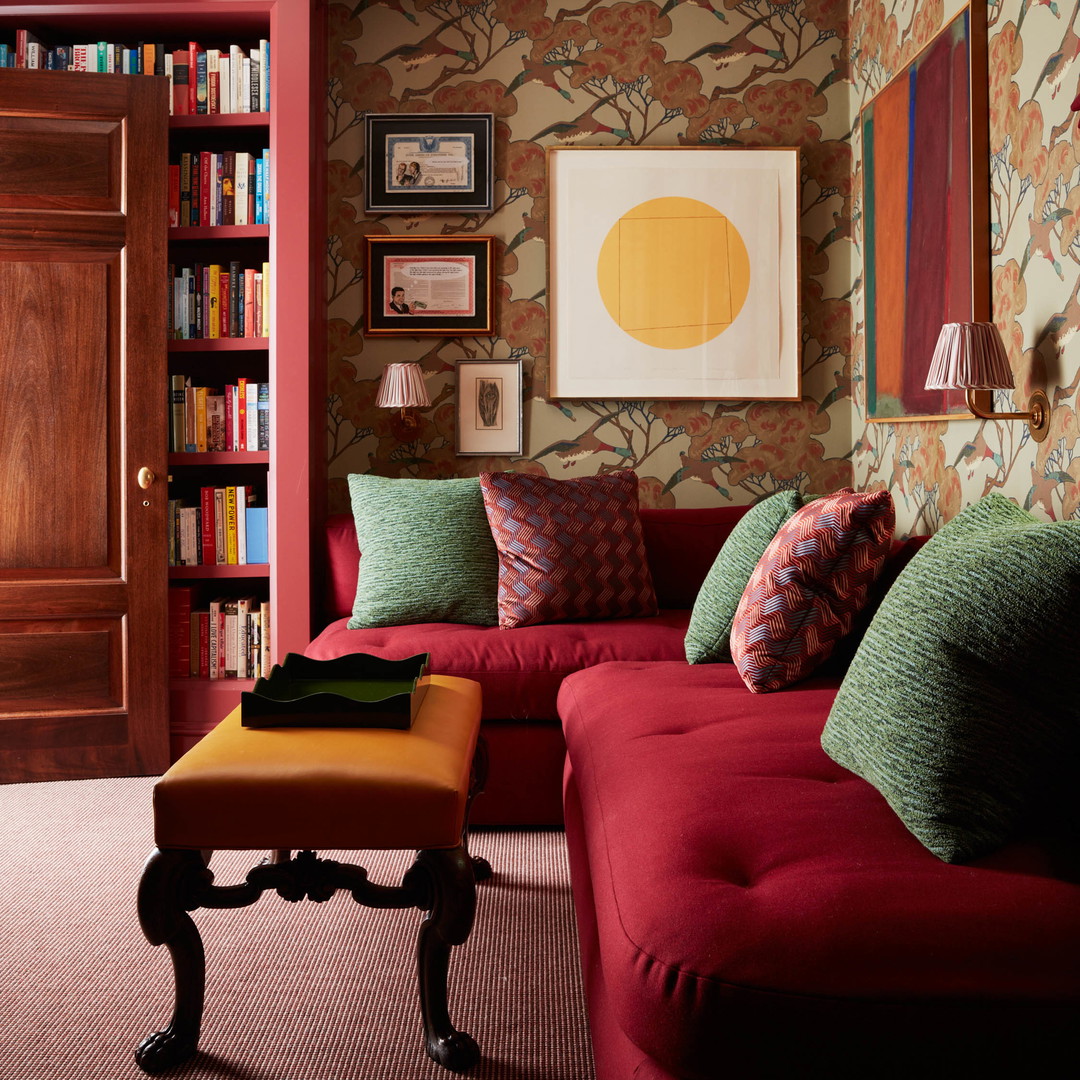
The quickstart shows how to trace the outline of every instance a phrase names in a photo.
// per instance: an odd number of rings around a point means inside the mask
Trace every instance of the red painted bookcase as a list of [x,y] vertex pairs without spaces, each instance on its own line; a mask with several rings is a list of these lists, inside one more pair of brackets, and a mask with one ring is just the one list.
[[[0,40],[14,40],[15,29],[25,29],[52,45],[106,41],[134,47],[141,42],[164,43],[170,51],[196,41],[204,48],[255,47],[262,38],[270,42],[269,112],[162,117],[169,124],[170,161],[183,150],[270,148],[270,225],[170,228],[164,206],[161,227],[169,233],[169,261],[270,262],[269,337],[168,341],[168,374],[190,375],[196,385],[225,385],[241,376],[269,383],[272,396],[269,451],[169,454],[170,490],[249,483],[268,510],[269,564],[169,567],[170,584],[195,586],[200,605],[217,595],[253,595],[270,603],[272,660],[278,663],[288,651],[301,651],[311,637],[313,526],[324,518],[325,484],[322,443],[325,378],[323,271],[325,141],[322,128],[325,55],[324,4],[316,0],[70,0],[64,3],[17,3],[0,6]],[[171,750],[177,757],[229,711],[252,680],[171,678],[169,684]],[[163,305],[170,299],[167,267],[161,267]],[[169,409],[167,384],[162,386],[162,410]]]

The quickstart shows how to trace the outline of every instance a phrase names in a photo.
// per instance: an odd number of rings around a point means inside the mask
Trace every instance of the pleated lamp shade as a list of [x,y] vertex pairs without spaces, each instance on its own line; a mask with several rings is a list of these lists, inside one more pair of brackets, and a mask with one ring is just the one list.
[[384,368],[376,398],[377,407],[392,408],[424,407],[430,405],[430,398],[424,380],[420,364],[415,362],[389,364]]
[[925,389],[961,389],[974,388],[997,389],[1014,389],[1014,378],[1003,342],[995,324],[988,322],[946,323],[941,329],[925,384]]

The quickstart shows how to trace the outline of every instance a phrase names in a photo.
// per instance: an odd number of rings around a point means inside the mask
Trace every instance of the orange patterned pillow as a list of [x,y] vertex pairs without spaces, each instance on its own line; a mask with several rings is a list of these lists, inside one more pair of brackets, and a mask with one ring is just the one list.
[[731,654],[744,682],[753,693],[780,689],[804,677],[831,654],[836,643],[848,633],[890,551],[896,516],[891,496],[887,491],[859,493],[847,488],[808,503],[781,527],[757,564],[741,598],[734,617],[730,641]]

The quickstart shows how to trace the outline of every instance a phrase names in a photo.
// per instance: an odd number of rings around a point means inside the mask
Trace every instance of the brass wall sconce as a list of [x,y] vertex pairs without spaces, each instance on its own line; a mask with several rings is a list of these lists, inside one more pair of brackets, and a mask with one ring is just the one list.
[[1027,420],[1033,441],[1040,442],[1045,440],[1049,431],[1050,405],[1047,394],[1041,388],[1032,392],[1027,412],[992,412],[981,407],[975,394],[976,390],[1015,389],[1014,378],[1000,333],[992,322],[945,323],[940,333],[925,384],[925,389],[965,389],[968,409],[978,418],[997,420]]

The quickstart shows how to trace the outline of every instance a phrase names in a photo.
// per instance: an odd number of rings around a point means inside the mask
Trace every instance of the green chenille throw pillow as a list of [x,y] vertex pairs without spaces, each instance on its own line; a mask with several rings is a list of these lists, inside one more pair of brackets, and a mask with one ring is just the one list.
[[876,787],[908,828],[933,853],[946,862],[963,862],[990,852],[1028,828],[1075,827],[1074,793],[1080,730],[1080,700],[1075,683],[1077,614],[1080,610],[1080,520],[1043,523],[1002,496],[992,493],[964,511],[929,540],[897,577],[866,632],[837,695],[821,738],[826,754]]
[[348,628],[354,629],[424,622],[451,622],[493,625],[497,622],[498,557],[487,519],[478,478],[437,480],[395,479],[350,473],[348,480],[360,554],[357,592]]
[[685,639],[685,654],[689,664],[730,661],[729,640],[733,619],[743,593],[759,560],[782,525],[804,505],[803,497],[794,491],[781,491],[757,503],[738,521],[725,541],[699,591],[693,607]]

